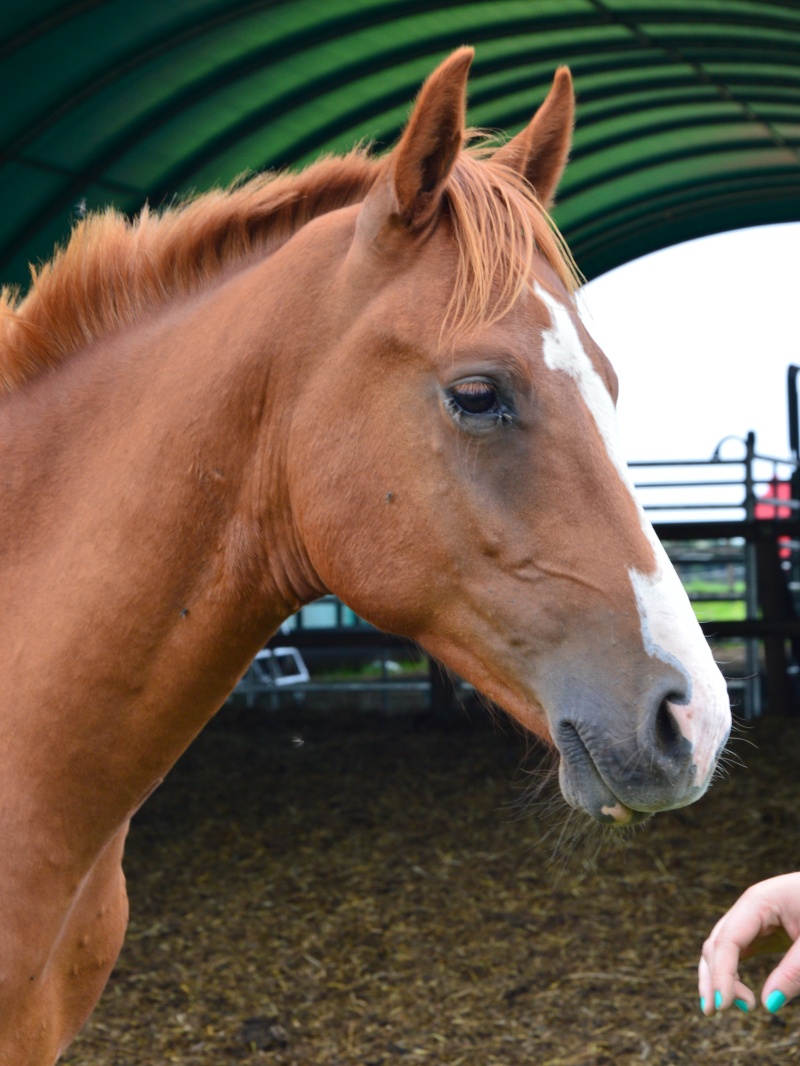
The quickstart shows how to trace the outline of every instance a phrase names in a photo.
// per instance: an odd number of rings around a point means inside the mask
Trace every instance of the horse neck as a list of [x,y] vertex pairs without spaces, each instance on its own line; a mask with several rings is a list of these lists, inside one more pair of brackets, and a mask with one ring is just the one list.
[[[241,278],[80,354],[0,409],[0,510],[4,515],[0,611],[6,634],[0,654],[0,742],[19,747],[20,764],[30,769],[29,751],[37,751],[42,778],[25,784],[31,796],[38,786],[68,796],[86,848],[130,813],[221,703],[262,642],[299,601],[319,593],[306,573],[286,505],[277,414],[286,380],[274,368],[285,364],[279,344],[265,345],[262,331],[254,328],[253,279]],[[272,316],[263,291],[256,324]],[[86,815],[106,806],[101,822],[87,825]],[[15,705],[14,724],[2,714]]]
[[[296,385],[292,352],[277,334],[269,299],[269,280],[249,278],[247,271],[208,293],[196,295],[118,335],[106,337],[7,401],[5,413],[0,403],[0,448],[14,456],[14,482],[0,482],[0,492],[16,494],[39,513],[31,528],[46,533],[53,514],[61,527],[65,512],[88,509],[108,536],[118,520],[126,531],[133,511],[145,515],[167,558],[174,553],[187,565],[202,555],[209,582],[256,598],[280,621],[317,589],[308,587],[294,560],[279,553],[280,541],[295,541],[283,485],[284,424]],[[13,538],[18,531],[0,527],[0,538]]]

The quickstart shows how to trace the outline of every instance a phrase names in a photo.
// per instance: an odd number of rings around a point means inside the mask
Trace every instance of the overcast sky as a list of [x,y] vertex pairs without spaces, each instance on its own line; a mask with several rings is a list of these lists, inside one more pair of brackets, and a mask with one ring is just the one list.
[[[800,364],[800,223],[738,231],[682,244],[629,263],[589,283],[583,290],[582,314],[589,330],[611,360],[620,378],[619,417],[624,453],[628,460],[709,459],[719,441],[728,434],[742,437],[754,429],[759,453],[788,457],[786,374],[790,363]],[[722,453],[732,458],[743,453],[742,445],[730,440]],[[762,463],[757,476],[771,477],[771,468]],[[742,498],[736,489],[727,498]],[[731,467],[724,476],[739,470]]]
[[788,456],[785,377],[789,363],[800,363],[800,223],[738,231],[685,243],[627,264],[585,285],[583,316],[588,328],[615,366],[621,382],[619,417],[627,459],[708,458],[722,436],[756,430],[759,450]]

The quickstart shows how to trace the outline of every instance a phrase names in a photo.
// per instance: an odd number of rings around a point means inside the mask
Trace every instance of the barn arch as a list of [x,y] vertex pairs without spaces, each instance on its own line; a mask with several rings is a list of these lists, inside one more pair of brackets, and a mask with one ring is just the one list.
[[6,103],[0,116],[0,279],[25,284],[28,262],[46,258],[80,212],[112,202],[126,212],[231,179],[244,170],[306,163],[321,152],[343,150],[362,137],[386,146],[395,139],[422,79],[451,48],[469,42],[478,50],[469,92],[472,123],[513,132],[526,121],[561,62],[571,66],[580,100],[573,159],[562,188],[556,216],[587,278],[669,244],[723,230],[800,219],[800,4],[795,0],[444,0],[189,0],[167,5],[157,0],[35,0],[26,5],[6,5],[0,19],[0,83]]

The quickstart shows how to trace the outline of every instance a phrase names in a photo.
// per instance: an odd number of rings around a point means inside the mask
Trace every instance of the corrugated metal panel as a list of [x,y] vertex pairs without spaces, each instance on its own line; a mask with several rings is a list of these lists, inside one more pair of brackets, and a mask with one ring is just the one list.
[[304,164],[322,151],[342,151],[365,137],[384,147],[395,139],[423,78],[452,48],[468,42],[478,49],[470,89],[471,119],[477,125],[513,132],[522,126],[544,94],[557,64],[571,65],[580,99],[573,163],[566,173],[556,215],[587,277],[680,239],[747,225],[800,219],[800,0],[774,2],[735,0],[425,0],[263,0],[259,3],[200,0],[77,0],[73,3],[35,2],[5,6],[0,16],[0,194],[0,279],[24,282],[27,261],[47,258],[78,210],[111,202],[129,212],[187,191],[230,181],[245,169]]

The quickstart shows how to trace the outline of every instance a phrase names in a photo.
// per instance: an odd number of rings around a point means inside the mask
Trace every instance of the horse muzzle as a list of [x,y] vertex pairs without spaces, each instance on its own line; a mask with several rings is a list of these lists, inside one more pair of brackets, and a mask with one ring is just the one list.
[[604,824],[623,826],[641,822],[655,812],[678,808],[695,802],[706,791],[730,730],[730,712],[723,684],[723,702],[718,691],[711,700],[684,699],[679,692],[656,688],[638,705],[651,708],[631,717],[623,714],[617,706],[609,706],[597,693],[584,691],[582,700],[576,701],[552,723],[552,735],[560,754],[559,782],[566,801]]

